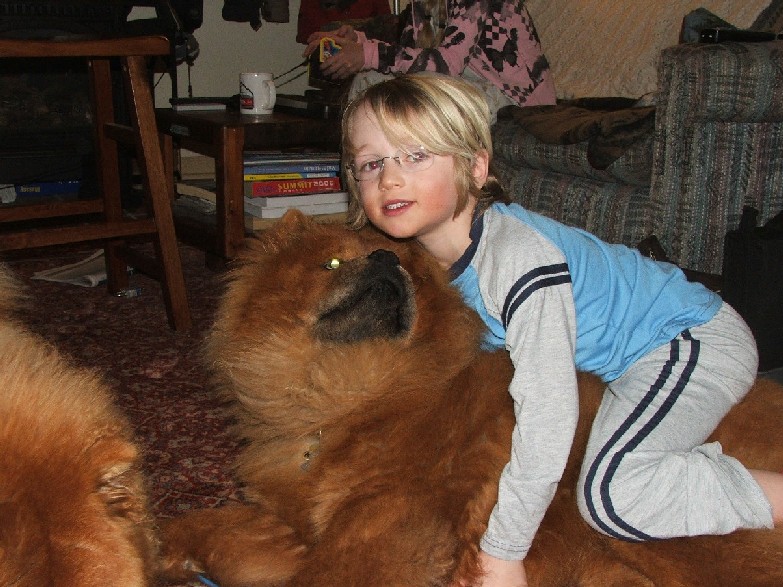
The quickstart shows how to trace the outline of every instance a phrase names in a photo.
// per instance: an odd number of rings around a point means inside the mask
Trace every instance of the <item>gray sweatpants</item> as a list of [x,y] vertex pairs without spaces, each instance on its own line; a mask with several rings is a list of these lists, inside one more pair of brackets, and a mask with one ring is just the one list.
[[717,315],[706,324],[685,331],[669,343],[647,354],[618,379],[608,384],[591,432],[578,489],[578,506],[588,523],[602,533],[630,541],[709,534],[725,534],[739,528],[769,528],[773,526],[771,506],[758,485],[743,465],[723,452],[719,443],[704,444],[706,439],[733,405],[743,398],[755,379],[758,358],[754,339],[746,324],[730,306],[724,303]]

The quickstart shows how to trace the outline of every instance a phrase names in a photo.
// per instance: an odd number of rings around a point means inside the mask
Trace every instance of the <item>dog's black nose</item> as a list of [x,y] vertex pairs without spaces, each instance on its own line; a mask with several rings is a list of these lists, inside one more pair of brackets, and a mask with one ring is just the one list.
[[378,249],[371,253],[368,258],[373,261],[379,263],[396,266],[400,264],[400,261],[398,257],[394,252],[383,249]]

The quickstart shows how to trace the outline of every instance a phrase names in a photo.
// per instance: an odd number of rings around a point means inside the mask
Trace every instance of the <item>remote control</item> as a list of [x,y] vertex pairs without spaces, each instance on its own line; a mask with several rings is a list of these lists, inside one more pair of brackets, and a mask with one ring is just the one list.
[[709,43],[732,42],[761,42],[770,41],[783,38],[783,35],[772,32],[724,28],[709,28],[701,31],[700,36],[700,42]]

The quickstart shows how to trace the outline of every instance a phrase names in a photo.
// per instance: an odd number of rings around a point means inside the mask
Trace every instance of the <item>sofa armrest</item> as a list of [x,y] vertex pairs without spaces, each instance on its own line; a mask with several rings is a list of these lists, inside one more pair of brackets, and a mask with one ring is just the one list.
[[767,122],[783,120],[783,41],[755,43],[716,43],[682,44],[669,47],[662,51],[659,64],[658,99],[658,112],[663,108],[665,118],[667,105],[682,109],[676,116],[705,120],[741,122]]
[[726,232],[737,226],[744,205],[751,205],[760,210],[760,220],[764,221],[783,208],[783,41],[757,43],[684,44],[665,48],[660,57],[651,194],[656,215],[655,232],[673,260],[686,268],[720,274],[722,269],[723,241]]

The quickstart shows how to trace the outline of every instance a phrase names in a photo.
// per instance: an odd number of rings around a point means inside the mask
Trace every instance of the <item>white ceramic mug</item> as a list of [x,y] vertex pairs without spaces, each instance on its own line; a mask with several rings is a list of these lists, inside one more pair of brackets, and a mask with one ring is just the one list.
[[240,76],[240,112],[243,114],[272,114],[276,99],[276,90],[272,73],[242,73]]

